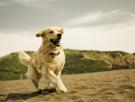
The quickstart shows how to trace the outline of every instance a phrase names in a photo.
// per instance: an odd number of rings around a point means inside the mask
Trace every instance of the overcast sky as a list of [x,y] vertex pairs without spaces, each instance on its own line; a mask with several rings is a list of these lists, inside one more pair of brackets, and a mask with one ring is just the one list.
[[135,0],[0,0],[0,56],[6,55],[11,52],[25,50],[37,50],[41,43],[41,39],[35,37],[35,33],[48,26],[63,26],[65,29],[65,33],[62,43],[65,48],[91,50],[99,50],[103,51],[108,50],[119,50],[128,52],[132,53],[135,52]]

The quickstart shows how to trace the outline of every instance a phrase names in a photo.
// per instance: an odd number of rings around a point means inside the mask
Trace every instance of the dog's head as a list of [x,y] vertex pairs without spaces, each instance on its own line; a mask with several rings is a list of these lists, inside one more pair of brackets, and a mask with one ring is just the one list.
[[49,27],[47,28],[46,28],[40,32],[39,31],[36,35],[36,37],[41,37],[44,39],[42,40],[47,40],[48,41],[54,45],[56,46],[60,46],[60,42],[63,34],[64,34],[64,29],[60,27]]

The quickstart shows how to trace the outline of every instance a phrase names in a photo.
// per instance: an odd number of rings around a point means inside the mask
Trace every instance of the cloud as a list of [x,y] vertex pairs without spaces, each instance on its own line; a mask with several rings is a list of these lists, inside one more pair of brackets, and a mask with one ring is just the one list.
[[131,25],[120,25],[116,27],[101,26],[95,27],[87,27],[70,28],[66,29],[65,32],[63,43],[63,44],[66,48],[79,49],[96,50],[100,50],[104,51],[108,50],[112,51],[113,50],[119,50],[129,52],[134,52],[135,50],[135,40],[134,42],[135,36],[135,32],[134,27],[135,29],[135,24]]
[[36,38],[34,34],[32,32],[24,31],[22,32],[9,32],[12,34],[7,34],[0,32],[0,45],[1,49],[0,56],[2,56],[12,52],[20,51],[33,50],[37,50],[41,43],[41,39],[40,38]]
[[64,25],[71,27],[82,26],[82,27],[85,26],[83,27],[90,26],[95,26],[110,25],[114,25],[119,23],[123,23],[131,21],[133,19],[135,19],[135,15],[134,13],[126,12],[119,10],[114,10],[110,11],[106,11],[108,12],[102,11],[89,12],[82,16],[77,18],[75,18],[64,23]]
[[0,2],[0,7],[3,6],[1,7],[5,6],[9,6],[11,4],[7,2]]
[[65,25],[72,26],[76,26],[90,22],[88,23],[92,23],[99,19],[101,15],[101,13],[99,10],[98,12],[90,13],[88,13],[81,17],[75,18],[65,23]]
[[[56,2],[56,0],[0,0],[0,13],[1,17],[0,24],[0,44],[1,50],[0,55],[4,55],[11,52],[15,51],[24,50],[37,50],[41,43],[40,44],[41,39],[35,38],[34,32],[43,28],[44,27],[52,25],[59,25],[65,27],[65,33],[63,38],[63,44],[64,48],[82,49],[86,49],[91,50],[89,49],[100,50],[121,50],[129,52],[135,52],[135,14],[134,3],[130,3],[125,1],[119,0],[118,5],[116,5],[117,1],[114,2],[114,0],[110,1],[106,0],[108,2],[102,3],[96,3],[100,0],[86,0],[87,2],[82,1],[84,0],[72,0],[74,1],[66,0],[60,0]],[[110,8],[107,11],[106,8]],[[125,10],[121,10],[122,7]],[[125,5],[127,6],[122,6]]]
[[40,2],[43,0],[12,0],[12,1],[17,3],[23,6],[28,7],[33,7],[36,8],[34,7],[41,8],[45,8],[46,6],[42,3]]
[[7,6],[11,5],[9,6],[13,5],[16,6],[14,5],[19,5],[29,8],[27,7],[40,8],[46,8],[48,4],[53,2],[57,0],[8,0],[6,1],[0,1],[0,6]]
[[[76,27],[71,28],[65,27],[65,33],[62,40],[62,44],[64,48],[78,49],[89,50],[100,50],[104,51],[109,50],[119,50],[133,53],[134,52],[135,52],[135,29],[135,20],[133,20],[132,23],[121,23],[114,26],[106,25],[101,26],[83,27]],[[10,32],[1,32],[0,30],[0,45],[1,49],[0,56],[5,55],[11,52],[17,51],[28,50],[37,50],[39,47],[41,43],[42,38],[37,38],[35,37],[35,33],[31,31],[22,31],[16,32],[18,31]],[[6,33],[10,33],[11,34],[6,34]]]

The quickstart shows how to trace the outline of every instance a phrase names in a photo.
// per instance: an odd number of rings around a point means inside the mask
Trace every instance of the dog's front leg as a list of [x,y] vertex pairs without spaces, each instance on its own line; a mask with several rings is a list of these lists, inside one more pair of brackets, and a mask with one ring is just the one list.
[[57,85],[58,89],[59,90],[63,92],[67,92],[67,90],[59,76],[56,75],[53,71],[49,71],[50,80],[55,84]]
[[60,70],[57,74],[57,75],[60,79],[61,73],[61,72]]

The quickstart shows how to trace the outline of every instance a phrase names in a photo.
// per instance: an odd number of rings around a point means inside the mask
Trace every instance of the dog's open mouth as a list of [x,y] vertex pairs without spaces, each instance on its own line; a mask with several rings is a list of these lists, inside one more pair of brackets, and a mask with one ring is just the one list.
[[60,46],[60,39],[58,38],[56,39],[50,39],[51,43],[52,43],[56,46]]

